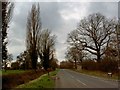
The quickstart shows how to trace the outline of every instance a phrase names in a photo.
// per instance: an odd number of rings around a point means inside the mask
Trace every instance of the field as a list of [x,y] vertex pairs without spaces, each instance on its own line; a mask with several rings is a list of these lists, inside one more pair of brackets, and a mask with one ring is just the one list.
[[28,72],[28,69],[27,71],[25,70],[7,70],[5,73],[5,70],[1,70],[3,71],[0,71],[0,76],[2,74],[3,75],[7,75],[14,74],[18,74],[26,72]]

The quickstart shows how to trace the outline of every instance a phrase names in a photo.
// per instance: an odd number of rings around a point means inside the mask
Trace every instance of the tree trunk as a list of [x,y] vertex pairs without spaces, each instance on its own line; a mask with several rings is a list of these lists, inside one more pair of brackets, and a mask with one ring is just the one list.
[[101,51],[97,52],[97,61],[99,64],[101,57],[100,52]]
[[49,75],[49,71],[47,71],[48,73],[48,77]]

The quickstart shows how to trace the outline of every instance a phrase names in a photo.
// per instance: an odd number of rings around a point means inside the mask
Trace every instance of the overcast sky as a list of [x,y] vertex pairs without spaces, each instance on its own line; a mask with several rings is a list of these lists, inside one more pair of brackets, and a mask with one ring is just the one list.
[[[43,28],[47,28],[52,31],[52,33],[56,35],[57,36],[56,47],[56,55],[59,61],[64,60],[65,53],[67,46],[66,42],[67,36],[68,33],[76,28],[77,25],[80,20],[81,19],[89,15],[90,14],[99,12],[106,16],[110,18],[117,18],[118,14],[118,6],[117,2],[40,2],[40,14],[42,25]],[[18,55],[26,49],[25,47],[26,29],[26,25],[28,13],[30,10],[33,2],[16,2],[15,5],[13,16],[13,17],[10,24],[10,30],[8,30],[8,39],[9,43],[8,44],[8,51],[14,55],[14,59],[16,59],[17,54]]]

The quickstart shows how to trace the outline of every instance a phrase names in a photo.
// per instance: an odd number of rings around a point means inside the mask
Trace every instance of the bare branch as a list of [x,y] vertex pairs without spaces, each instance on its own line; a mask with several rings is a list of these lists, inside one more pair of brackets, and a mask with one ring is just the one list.
[[[96,14],[92,14],[88,16],[88,17],[81,20],[76,30],[72,31],[68,36],[68,43],[73,46],[76,46],[77,48],[81,46],[82,43],[82,48],[83,46],[84,50],[88,51],[92,54],[96,55],[97,57],[97,59],[99,62],[101,55],[100,53],[105,52],[102,49],[108,45],[110,41],[110,37],[114,31],[115,29],[115,23],[113,19],[108,19],[104,16],[99,13],[94,13]],[[91,51],[95,51],[97,53],[95,53]]]

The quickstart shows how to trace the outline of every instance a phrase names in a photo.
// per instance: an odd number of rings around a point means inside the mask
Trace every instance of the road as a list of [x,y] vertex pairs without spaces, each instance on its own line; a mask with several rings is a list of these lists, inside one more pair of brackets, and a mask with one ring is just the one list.
[[110,80],[96,77],[88,75],[83,74],[70,70],[64,69],[62,69],[58,72],[57,77],[60,77],[56,80],[56,84],[55,88],[118,88],[118,82],[114,80]]

